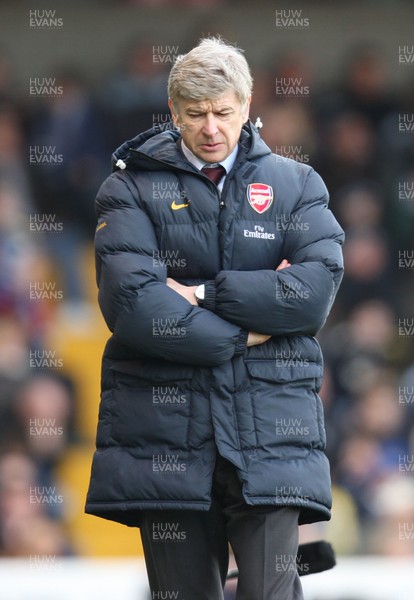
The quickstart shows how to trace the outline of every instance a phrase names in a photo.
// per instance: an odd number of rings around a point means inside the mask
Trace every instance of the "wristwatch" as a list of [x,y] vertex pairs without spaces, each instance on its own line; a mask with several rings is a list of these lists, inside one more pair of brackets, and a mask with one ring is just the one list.
[[199,306],[203,306],[203,304],[205,296],[205,286],[206,285],[202,284],[198,286],[197,287],[195,291],[195,295],[197,302],[197,303]]

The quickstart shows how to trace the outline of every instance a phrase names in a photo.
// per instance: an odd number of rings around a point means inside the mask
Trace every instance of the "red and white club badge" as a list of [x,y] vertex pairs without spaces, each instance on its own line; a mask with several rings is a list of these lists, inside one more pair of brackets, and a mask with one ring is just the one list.
[[248,185],[247,190],[247,198],[250,205],[257,213],[261,214],[269,209],[273,202],[274,196],[272,187],[266,184],[258,183],[253,183]]

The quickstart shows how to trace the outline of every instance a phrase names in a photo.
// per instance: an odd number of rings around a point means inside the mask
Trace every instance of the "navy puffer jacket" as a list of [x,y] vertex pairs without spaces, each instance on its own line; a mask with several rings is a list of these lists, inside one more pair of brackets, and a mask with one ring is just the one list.
[[[251,505],[300,506],[300,523],[330,519],[331,499],[329,465],[326,457],[322,405],[318,395],[323,373],[322,355],[314,336],[326,320],[341,280],[343,232],[328,208],[327,188],[312,167],[272,154],[250,122],[242,130],[236,163],[226,178],[221,198],[214,183],[185,160],[178,146],[179,132],[151,130],[125,143],[113,156],[114,172],[103,184],[97,196],[96,264],[100,307],[112,335],[104,351],[98,433],[85,512],[138,527],[141,509],[183,509],[208,510],[211,502],[212,475],[217,451],[237,467],[246,502]],[[167,275],[186,285],[207,284],[204,308],[194,306],[165,284]],[[263,345],[246,348],[248,330],[272,335]],[[293,266],[279,271],[274,270],[285,257]]]

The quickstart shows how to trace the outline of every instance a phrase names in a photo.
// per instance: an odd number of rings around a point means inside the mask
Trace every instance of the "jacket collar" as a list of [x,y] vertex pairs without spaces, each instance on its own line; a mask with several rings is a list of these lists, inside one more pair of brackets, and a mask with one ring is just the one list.
[[[136,170],[140,169],[151,170],[160,170],[160,163],[164,169],[194,171],[194,167],[190,165],[183,155],[178,149],[177,145],[180,135],[178,130],[162,131],[156,126],[123,143],[112,155],[112,170],[125,169]],[[249,120],[242,128],[239,144],[239,150],[249,161],[271,153],[270,149],[261,138],[257,129]]]

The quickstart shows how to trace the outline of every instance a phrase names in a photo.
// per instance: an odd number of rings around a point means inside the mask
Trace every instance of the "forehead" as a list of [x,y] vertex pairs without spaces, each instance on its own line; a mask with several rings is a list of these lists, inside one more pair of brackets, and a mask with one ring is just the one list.
[[235,109],[241,107],[241,104],[234,91],[235,90],[229,90],[217,98],[200,100],[186,99],[179,99],[178,105],[181,110],[195,109],[203,112],[216,111],[227,107]]

